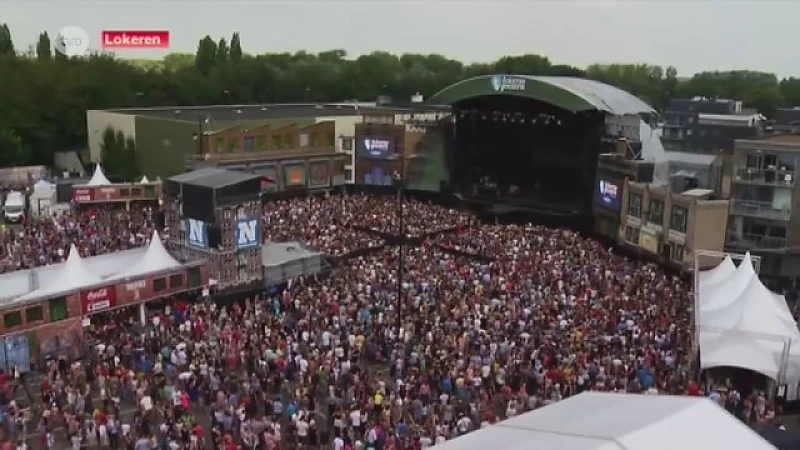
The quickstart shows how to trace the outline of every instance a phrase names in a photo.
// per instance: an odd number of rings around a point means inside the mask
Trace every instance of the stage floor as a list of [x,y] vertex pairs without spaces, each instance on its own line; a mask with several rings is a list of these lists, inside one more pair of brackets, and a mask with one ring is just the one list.
[[487,213],[500,215],[521,212],[530,212],[558,216],[575,216],[587,214],[589,212],[582,209],[579,200],[568,201],[561,199],[544,198],[539,195],[532,194],[524,196],[470,195],[461,194],[460,197],[465,201],[479,206]]

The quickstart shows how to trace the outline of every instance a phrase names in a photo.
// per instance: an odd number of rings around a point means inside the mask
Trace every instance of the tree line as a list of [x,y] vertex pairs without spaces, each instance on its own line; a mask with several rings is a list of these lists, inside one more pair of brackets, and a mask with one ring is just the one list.
[[[800,77],[780,79],[772,73],[748,70],[703,72],[682,79],[674,68],[647,64],[596,64],[583,68],[555,63],[545,56],[533,54],[503,57],[493,62],[468,64],[436,54],[394,54],[381,51],[350,58],[344,50],[251,55],[243,52],[239,34],[217,40],[208,35],[200,39],[195,54],[171,54],[156,63],[120,59],[111,54],[99,52],[80,58],[68,58],[56,52],[47,33],[42,32],[36,45],[24,50],[15,47],[8,25],[0,25],[0,141],[0,166],[31,164],[51,164],[55,151],[84,149],[86,144],[85,110],[120,107],[287,102],[371,100],[385,94],[397,100],[407,100],[418,91],[427,98],[452,83],[474,76],[497,73],[586,77],[609,83],[631,92],[659,109],[664,107],[669,98],[700,96],[737,99],[767,115],[773,114],[777,108],[800,105]],[[113,148],[126,148],[119,139]]]

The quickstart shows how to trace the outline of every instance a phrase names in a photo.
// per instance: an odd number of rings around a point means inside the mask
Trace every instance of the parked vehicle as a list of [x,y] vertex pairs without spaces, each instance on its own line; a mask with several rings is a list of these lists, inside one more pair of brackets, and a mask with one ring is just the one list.
[[6,221],[13,223],[21,223],[24,216],[25,210],[25,198],[23,193],[18,191],[10,191],[6,196],[5,202],[3,206],[3,214]]

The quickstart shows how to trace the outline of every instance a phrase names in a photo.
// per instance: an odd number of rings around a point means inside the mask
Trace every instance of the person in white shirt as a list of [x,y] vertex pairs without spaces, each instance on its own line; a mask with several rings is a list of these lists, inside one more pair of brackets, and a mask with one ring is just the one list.
[[333,450],[343,450],[345,445],[344,441],[340,436],[336,436],[333,441]]

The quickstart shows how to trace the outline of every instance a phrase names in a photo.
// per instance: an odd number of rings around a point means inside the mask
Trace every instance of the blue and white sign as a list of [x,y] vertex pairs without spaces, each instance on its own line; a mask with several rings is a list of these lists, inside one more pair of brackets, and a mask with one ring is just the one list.
[[187,243],[189,246],[207,249],[208,245],[207,224],[202,221],[189,218],[186,222],[186,229]]
[[236,223],[235,237],[237,250],[251,248],[260,246],[261,242],[261,224],[259,219],[247,219],[243,220],[238,220]]
[[524,91],[526,86],[526,79],[517,76],[503,75],[495,75],[491,77],[491,82],[493,90],[497,92],[516,91]]

